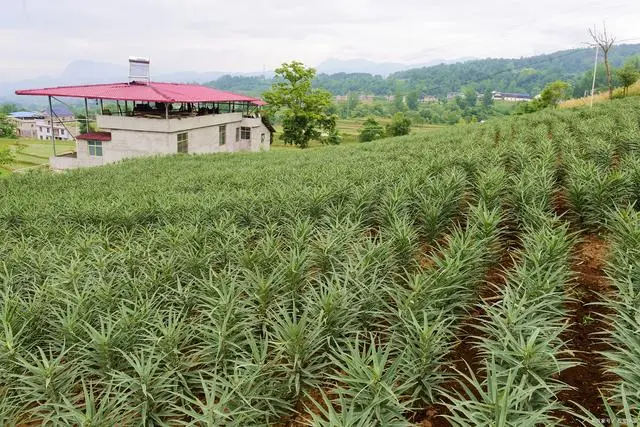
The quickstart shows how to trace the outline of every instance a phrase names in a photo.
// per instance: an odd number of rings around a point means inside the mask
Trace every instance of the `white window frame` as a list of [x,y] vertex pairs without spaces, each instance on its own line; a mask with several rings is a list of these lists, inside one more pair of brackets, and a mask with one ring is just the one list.
[[[188,132],[182,132],[177,134],[177,152],[186,154],[189,153],[189,136]],[[182,146],[181,148],[181,144],[185,144]]]
[[219,131],[219,145],[221,146],[226,144],[226,125],[220,125],[219,128],[218,133]]
[[90,157],[103,157],[103,146],[102,141],[92,140],[88,140],[87,142],[88,152]]
[[240,129],[240,139],[243,140],[251,140],[251,127],[243,126],[241,126]]

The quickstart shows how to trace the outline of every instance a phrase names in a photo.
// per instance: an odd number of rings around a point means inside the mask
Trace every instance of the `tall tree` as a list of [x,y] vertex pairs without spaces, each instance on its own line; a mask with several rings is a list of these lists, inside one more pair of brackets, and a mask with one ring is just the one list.
[[406,110],[406,106],[404,100],[404,92],[401,87],[400,83],[396,82],[396,87],[394,95],[394,107],[396,112],[401,112]]
[[593,41],[593,46],[599,48],[603,53],[604,61],[607,74],[607,78],[609,91],[609,97],[612,98],[613,94],[613,88],[611,68],[609,61],[609,52],[613,46],[616,38],[612,35],[607,33],[606,25],[603,25],[603,32],[598,32],[596,28],[592,29],[589,29],[589,33]]
[[360,101],[359,100],[359,94],[356,92],[349,92],[347,98],[347,117],[351,117],[354,111],[358,105]]
[[464,103],[467,107],[472,107],[476,106],[477,102],[477,95],[476,90],[472,87],[467,87],[463,89]]
[[414,111],[418,109],[418,102],[419,96],[417,91],[412,91],[407,94],[406,98],[406,102],[408,109]]
[[275,70],[276,80],[271,89],[264,93],[264,98],[268,105],[268,111],[272,113],[281,112],[283,128],[282,136],[284,143],[306,148],[311,140],[319,140],[323,133],[331,134],[335,130],[336,122],[336,116],[328,112],[331,105],[331,94],[325,90],[312,88],[312,81],[317,73],[315,69],[306,67],[300,62],[294,61],[290,63],[285,63]]
[[484,106],[486,107],[490,107],[494,104],[493,95],[491,91],[491,90],[488,89],[484,92],[482,100]]

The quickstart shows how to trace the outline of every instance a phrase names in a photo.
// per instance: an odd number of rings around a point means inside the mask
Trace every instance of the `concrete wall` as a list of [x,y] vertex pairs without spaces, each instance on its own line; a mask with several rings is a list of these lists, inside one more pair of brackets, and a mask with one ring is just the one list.
[[226,113],[222,114],[189,117],[165,119],[159,118],[153,118],[99,115],[97,117],[97,126],[102,129],[110,130],[114,129],[143,131],[152,132],[176,132],[214,126],[227,123],[239,122],[243,120],[242,113]]
[[[243,118],[241,112],[207,116],[191,117],[180,119],[156,119],[133,117],[107,116],[98,116],[98,128],[111,132],[111,141],[102,142],[103,156],[89,156],[88,141],[76,140],[77,156],[73,167],[87,167],[116,162],[128,158],[148,156],[177,154],[178,133],[188,132],[188,153],[200,154],[220,152],[257,151],[268,151],[270,147],[270,133],[259,118]],[[251,139],[236,141],[236,129],[242,126],[251,127]],[[226,125],[226,144],[220,145],[220,125]],[[57,162],[51,161],[51,167],[67,165],[63,161]]]

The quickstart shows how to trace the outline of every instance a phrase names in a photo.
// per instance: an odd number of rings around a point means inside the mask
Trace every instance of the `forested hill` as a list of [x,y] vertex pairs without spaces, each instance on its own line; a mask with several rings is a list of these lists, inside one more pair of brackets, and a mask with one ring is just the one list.
[[[473,85],[480,91],[488,90],[498,90],[508,92],[524,92],[532,94],[538,94],[548,82],[559,80],[570,81],[578,92],[582,92],[583,88],[577,88],[584,73],[592,73],[595,49],[585,48],[554,52],[556,53],[517,59],[490,59],[474,60],[461,63],[435,66],[404,71],[389,76],[389,80],[406,82],[412,89],[417,89],[431,95],[444,96],[448,92],[458,91],[462,86]],[[614,67],[620,66],[628,56],[640,54],[640,44],[614,46],[610,53],[610,60]]]
[[[524,92],[534,95],[540,92],[547,83],[557,80],[565,80],[572,84],[574,95],[581,96],[583,92],[591,87],[591,78],[594,56],[594,50],[590,48],[582,48],[517,59],[484,59],[452,64],[445,64],[408,70],[396,73],[385,78],[365,73],[355,73],[319,74],[315,80],[315,86],[326,89],[335,95],[344,95],[350,92],[358,92],[377,95],[390,95],[398,91],[404,93],[416,91],[423,95],[432,95],[443,98],[449,92],[460,91],[462,87],[471,86],[481,92],[488,90],[496,90],[508,92]],[[273,80],[260,77],[242,77],[224,76],[209,84],[220,89],[241,92],[256,96],[270,88]],[[609,54],[614,67],[620,66],[627,57],[640,54],[640,44],[616,45]],[[597,86],[602,89],[605,84],[605,74],[602,66],[598,69]]]

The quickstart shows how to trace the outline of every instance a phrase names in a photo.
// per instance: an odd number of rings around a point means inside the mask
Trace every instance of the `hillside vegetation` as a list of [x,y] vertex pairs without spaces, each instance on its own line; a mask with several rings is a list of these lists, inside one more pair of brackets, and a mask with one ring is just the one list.
[[256,426],[264,425],[393,426],[451,422],[456,425],[489,425],[500,418],[508,426],[572,424],[581,416],[596,419],[625,407],[631,414],[640,404],[637,283],[640,272],[640,214],[629,206],[640,199],[640,102],[631,98],[584,110],[558,110],[447,128],[430,134],[310,150],[281,150],[258,154],[224,154],[145,159],[62,174],[32,173],[0,180],[0,425],[167,425]]
[[[563,80],[572,84],[575,96],[582,96],[585,90],[591,90],[591,74],[593,69],[594,49],[583,48],[554,52],[556,53],[512,59],[491,58],[419,68],[399,72],[386,77],[362,73],[319,74],[314,81],[314,86],[328,90],[335,95],[345,95],[351,92],[357,92],[378,95],[394,95],[398,90],[405,94],[410,91],[414,91],[443,98],[450,92],[460,91],[464,86],[472,86],[480,92],[495,90],[509,92],[524,92],[536,96],[548,83],[558,80]],[[209,84],[215,87],[226,90],[237,91],[257,96],[271,87],[272,80],[259,77],[224,76]],[[610,52],[610,63],[615,67],[619,67],[627,57],[640,54],[640,44],[616,45]],[[598,68],[597,86],[600,88],[607,84],[603,66]]]

